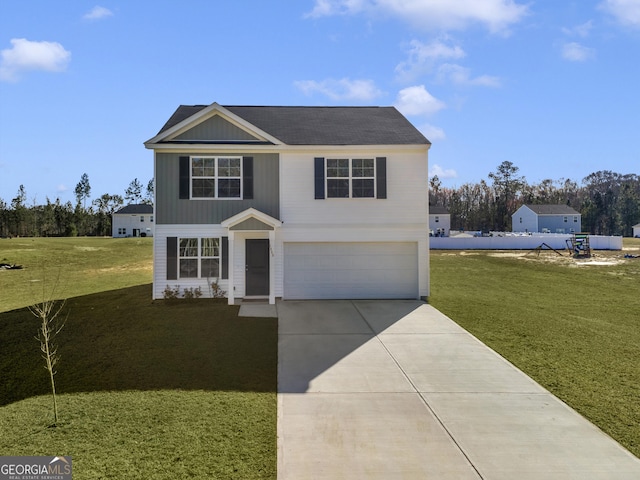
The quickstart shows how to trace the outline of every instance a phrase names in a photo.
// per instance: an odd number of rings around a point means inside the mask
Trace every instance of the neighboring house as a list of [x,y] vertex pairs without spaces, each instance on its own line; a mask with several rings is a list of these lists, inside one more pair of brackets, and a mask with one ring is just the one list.
[[429,206],[429,230],[430,236],[445,237],[449,236],[451,221],[451,217],[447,208],[440,206]]
[[574,209],[567,205],[531,205],[522,205],[512,216],[512,232],[519,232],[548,233],[572,233],[581,232],[581,214]]
[[152,205],[142,204],[133,204],[124,207],[115,212],[112,217],[112,237],[145,237],[154,235],[154,209]]
[[637,237],[640,238],[640,223],[638,224],[633,226],[633,237]]
[[204,296],[211,294],[208,285],[215,281],[226,292],[230,305],[238,298],[263,297],[274,303],[277,297],[289,299],[356,298],[420,298],[429,296],[429,279],[427,159],[430,142],[393,107],[309,107],[223,106],[216,104],[179,107],[156,136],[144,143],[147,148],[154,150],[155,206],[156,224],[154,243],[154,298],[162,298],[165,287],[200,288]]

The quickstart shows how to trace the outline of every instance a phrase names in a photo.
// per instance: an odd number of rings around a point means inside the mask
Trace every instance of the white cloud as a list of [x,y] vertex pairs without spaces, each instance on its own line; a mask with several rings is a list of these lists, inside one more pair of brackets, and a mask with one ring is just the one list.
[[432,178],[437,175],[439,179],[457,178],[458,175],[455,169],[445,169],[437,164],[432,164],[429,170],[429,177]]
[[443,129],[439,127],[429,124],[422,124],[418,129],[432,142],[440,141],[445,139],[446,135]]
[[599,8],[607,12],[615,17],[619,23],[633,27],[640,28],[640,0],[606,0],[599,4]]
[[56,42],[39,41],[30,41],[26,39],[11,39],[12,48],[0,51],[0,80],[9,81],[18,81],[24,72],[39,70],[53,72],[60,72],[66,70],[71,58],[71,53],[65,49],[62,45]]
[[312,95],[315,93],[319,93],[337,101],[343,100],[364,101],[370,101],[380,96],[383,93],[377,88],[372,80],[352,80],[347,78],[337,80],[333,79],[328,79],[321,81],[307,80],[294,82],[294,85],[306,95]]
[[100,6],[96,6],[82,17],[86,20],[97,20],[113,16],[113,12],[106,8]]
[[466,54],[460,46],[456,45],[448,44],[444,40],[438,39],[427,44],[423,43],[418,40],[412,40],[409,45],[408,56],[407,60],[399,64],[395,70],[400,77],[405,80],[411,80],[423,73],[427,73],[431,71],[435,63],[443,59],[456,59],[463,58]]
[[68,191],[69,189],[66,185],[62,184],[58,184],[56,188],[56,192],[59,193],[63,193]]
[[494,76],[483,75],[473,78],[472,79],[470,69],[454,64],[444,64],[439,67],[438,76],[441,81],[447,80],[456,85],[465,86],[475,86],[498,87],[502,86],[499,78]]
[[446,107],[445,103],[437,99],[430,94],[423,85],[419,85],[405,88],[399,92],[395,105],[397,109],[405,115],[431,115]]
[[366,13],[383,16],[392,15],[404,20],[418,28],[444,30],[454,29],[458,30],[466,28],[473,24],[482,24],[495,33],[508,31],[509,26],[520,21],[528,12],[528,5],[519,4],[512,0],[432,0],[428,1],[420,0],[316,0],[314,9],[307,15],[311,17]]
[[584,38],[588,37],[593,27],[593,22],[594,21],[590,20],[582,24],[569,28],[563,28],[562,30],[566,35],[573,36],[578,36]]
[[567,60],[577,62],[582,62],[586,61],[590,59],[595,55],[595,51],[592,49],[575,42],[571,42],[563,45],[562,50],[562,57]]

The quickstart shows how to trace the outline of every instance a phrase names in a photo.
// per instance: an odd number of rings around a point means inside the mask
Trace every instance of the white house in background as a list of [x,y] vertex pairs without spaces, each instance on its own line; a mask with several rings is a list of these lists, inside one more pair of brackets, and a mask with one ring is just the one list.
[[142,204],[132,204],[124,207],[115,212],[112,217],[112,237],[152,237],[154,234],[154,209],[152,205]]
[[548,233],[568,233],[581,232],[581,214],[574,209],[567,205],[536,205],[530,204],[521,206],[512,216],[512,232],[519,232]]
[[154,298],[162,298],[165,287],[199,288],[206,297],[210,289],[206,286],[216,280],[232,305],[236,299],[262,297],[275,304],[275,299],[389,298],[421,298],[429,296],[428,190],[424,182],[428,175],[427,159],[430,142],[394,107],[318,107],[222,106],[216,103],[208,105],[180,106],[156,135],[144,145],[154,151],[155,202],[156,226],[154,241]]
[[429,232],[430,236],[445,237],[449,236],[451,221],[451,217],[447,208],[440,206],[429,206]]
[[633,226],[633,237],[637,237],[640,238],[640,223],[638,224]]

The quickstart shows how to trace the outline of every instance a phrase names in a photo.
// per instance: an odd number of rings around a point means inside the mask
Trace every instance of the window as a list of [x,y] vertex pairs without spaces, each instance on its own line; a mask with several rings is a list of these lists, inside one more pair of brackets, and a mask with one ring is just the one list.
[[178,259],[179,265],[179,278],[204,278],[219,277],[220,251],[220,238],[179,238],[179,245]]
[[567,223],[568,219],[569,218],[565,216],[563,217],[564,223]]
[[144,222],[144,217],[142,214],[140,217],[140,222]]
[[118,228],[118,235],[126,235],[126,228]]
[[522,217],[519,217],[519,223],[522,224],[523,222],[523,221]]
[[435,216],[435,223],[439,223],[439,216]]
[[573,218],[574,223],[577,223],[578,219],[577,215],[576,217],[575,215]]
[[371,158],[369,159],[357,159],[326,159],[326,189],[328,198],[375,198],[375,160]]
[[154,220],[153,215],[151,215],[150,218],[150,222],[153,222]]
[[191,198],[241,198],[242,170],[242,157],[191,157]]

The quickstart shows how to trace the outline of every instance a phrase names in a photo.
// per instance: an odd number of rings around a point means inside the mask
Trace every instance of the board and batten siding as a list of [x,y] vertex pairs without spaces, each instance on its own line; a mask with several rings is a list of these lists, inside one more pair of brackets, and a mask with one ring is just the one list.
[[[298,152],[281,154],[281,220],[287,225],[305,224],[358,225],[375,224],[389,226],[395,224],[404,224],[423,225],[426,232],[428,224],[428,191],[427,187],[428,171],[426,151],[405,152],[382,149],[371,150]],[[315,199],[315,157],[334,158],[386,158],[386,198],[333,198]]]
[[[180,153],[164,153],[156,152],[155,156],[156,212],[155,225],[192,224],[219,224],[224,220],[251,207],[255,208],[275,218],[280,218],[279,169],[279,157],[277,153],[251,153],[247,154],[223,152],[217,153],[205,152],[184,154]],[[248,156],[253,157],[253,199],[200,199],[196,200],[186,199],[179,199],[179,160],[180,156]]]
[[231,141],[257,141],[256,137],[219,116],[218,114],[191,128],[174,139],[179,140],[193,141],[200,140]]

